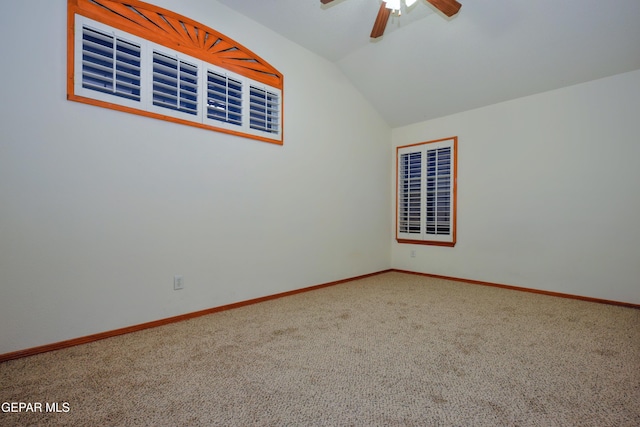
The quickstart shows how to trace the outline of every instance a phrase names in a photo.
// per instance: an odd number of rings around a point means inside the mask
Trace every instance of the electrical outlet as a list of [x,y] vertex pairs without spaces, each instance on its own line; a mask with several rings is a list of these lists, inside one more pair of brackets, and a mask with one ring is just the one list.
[[174,290],[180,290],[184,288],[184,280],[182,275],[175,275],[174,278]]

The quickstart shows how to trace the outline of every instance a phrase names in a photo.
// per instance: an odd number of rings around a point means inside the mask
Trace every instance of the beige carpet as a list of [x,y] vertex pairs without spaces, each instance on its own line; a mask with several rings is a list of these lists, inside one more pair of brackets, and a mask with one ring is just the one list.
[[393,272],[106,340],[0,364],[0,402],[44,402],[69,403],[68,412],[0,413],[0,425],[173,426],[331,426],[346,425],[369,426],[640,426],[640,310],[461,283]]

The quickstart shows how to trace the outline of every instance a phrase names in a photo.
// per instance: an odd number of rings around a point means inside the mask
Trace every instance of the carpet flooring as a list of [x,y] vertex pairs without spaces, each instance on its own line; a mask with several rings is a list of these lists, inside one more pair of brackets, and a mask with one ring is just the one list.
[[[61,350],[0,363],[0,425],[7,426],[348,426],[640,426],[640,310],[393,272],[383,274]],[[9,412],[9,402],[42,403],[42,411]]]

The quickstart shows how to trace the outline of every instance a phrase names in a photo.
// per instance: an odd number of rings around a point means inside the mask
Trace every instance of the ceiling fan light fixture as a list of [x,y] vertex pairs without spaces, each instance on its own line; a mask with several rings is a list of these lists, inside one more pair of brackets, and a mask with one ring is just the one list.
[[385,5],[386,8],[391,10],[394,11],[399,11],[401,7],[401,0],[386,0]]
[[[407,10],[413,6],[418,0],[382,0],[372,29],[370,37],[374,39],[382,36],[383,34],[390,16],[395,15],[400,16],[401,14],[402,1],[404,1],[404,9]],[[452,17],[458,13],[461,5],[457,0],[427,0],[430,4],[436,8],[441,12],[448,17]],[[327,4],[332,2],[335,0],[319,0],[323,4]]]

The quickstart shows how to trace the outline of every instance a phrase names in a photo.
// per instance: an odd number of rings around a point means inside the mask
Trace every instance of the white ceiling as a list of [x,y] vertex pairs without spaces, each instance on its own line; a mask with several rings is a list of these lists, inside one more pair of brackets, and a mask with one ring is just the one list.
[[640,68],[640,0],[459,0],[463,5],[458,14],[449,20],[423,0],[398,17],[392,17],[382,38],[373,40],[369,37],[381,0],[336,0],[328,5],[322,5],[319,0],[217,0],[227,6],[335,63],[364,95],[392,127],[405,125]]

